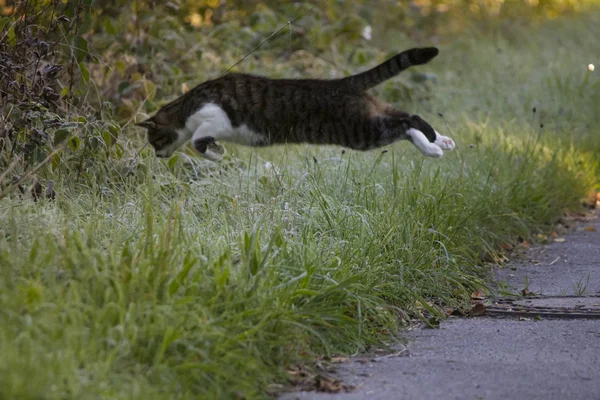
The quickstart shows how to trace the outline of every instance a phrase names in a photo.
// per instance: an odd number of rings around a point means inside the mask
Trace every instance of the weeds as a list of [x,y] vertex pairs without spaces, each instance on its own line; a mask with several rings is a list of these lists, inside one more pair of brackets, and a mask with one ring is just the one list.
[[587,277],[583,277],[574,285],[573,290],[574,294],[577,296],[584,296],[586,293],[590,278],[590,274],[588,273]]

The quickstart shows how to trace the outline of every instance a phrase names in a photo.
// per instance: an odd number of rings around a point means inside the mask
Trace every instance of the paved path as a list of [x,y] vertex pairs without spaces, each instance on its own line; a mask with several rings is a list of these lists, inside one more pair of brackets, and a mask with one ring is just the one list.
[[[502,400],[506,399],[541,400],[563,399],[600,400],[600,320],[531,320],[476,318],[446,320],[438,330],[417,329],[407,334],[409,342],[401,356],[376,358],[366,363],[355,360],[341,364],[339,374],[345,383],[359,387],[354,392],[337,394],[307,392],[286,394],[281,400],[330,400],[467,399]],[[529,290],[547,295],[574,295],[585,288],[587,295],[600,294],[600,220],[596,219],[577,223],[576,229],[565,237],[566,241],[529,250],[521,264],[498,271],[498,275],[517,291],[523,289],[526,275],[529,280]]]

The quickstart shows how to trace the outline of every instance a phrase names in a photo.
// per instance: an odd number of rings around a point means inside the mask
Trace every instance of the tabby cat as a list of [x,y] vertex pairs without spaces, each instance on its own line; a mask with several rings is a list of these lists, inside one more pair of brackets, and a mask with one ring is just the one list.
[[299,79],[273,79],[245,74],[230,73],[216,79],[204,82],[159,110],[156,115],[137,125],[148,129],[148,139],[158,157],[170,157],[176,150],[190,139],[195,149],[204,157],[214,160],[220,159],[225,150],[215,141],[227,141],[252,146],[264,146],[287,143],[332,144],[358,150],[367,150],[387,145],[398,140],[406,139],[413,143],[425,156],[442,158],[443,150],[452,150],[455,145],[452,139],[438,134],[423,118],[393,108],[380,102],[365,91],[393,77],[410,66],[425,64],[435,57],[439,52],[437,48],[416,48],[402,52],[378,66],[356,75],[334,80]]

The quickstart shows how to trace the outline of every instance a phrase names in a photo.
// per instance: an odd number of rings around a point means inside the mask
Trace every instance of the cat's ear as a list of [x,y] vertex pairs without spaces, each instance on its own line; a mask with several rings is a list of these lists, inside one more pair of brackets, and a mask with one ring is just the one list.
[[156,123],[153,116],[153,118],[151,118],[136,124],[136,126],[138,126],[147,129],[147,130],[156,129]]

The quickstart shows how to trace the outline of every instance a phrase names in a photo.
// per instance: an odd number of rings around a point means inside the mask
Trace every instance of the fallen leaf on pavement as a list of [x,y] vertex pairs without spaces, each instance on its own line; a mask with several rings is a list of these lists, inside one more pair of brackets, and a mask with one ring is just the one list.
[[349,389],[339,380],[319,375],[317,375],[315,379],[315,384],[316,390],[320,392],[333,393],[338,393]]
[[534,292],[532,292],[527,288],[523,288],[525,289],[521,290],[521,294],[524,296],[535,296],[538,294]]
[[482,300],[485,298],[485,295],[482,289],[480,289],[475,292],[471,294],[471,299]]
[[306,371],[303,370],[299,368],[296,368],[292,369],[288,369],[287,371],[288,375],[293,376],[305,376],[307,375]]
[[486,310],[486,308],[484,304],[480,303],[476,304],[475,304],[469,312],[468,315],[471,316],[480,316],[485,314]]
[[331,360],[332,363],[342,363],[347,361],[349,359],[346,357],[332,357]]
[[565,240],[567,239],[563,238],[557,237],[559,238],[554,238],[554,242],[562,243],[567,241]]
[[596,228],[591,226],[587,226],[589,227],[585,227],[584,230],[584,231],[593,232],[591,231],[596,231]]

